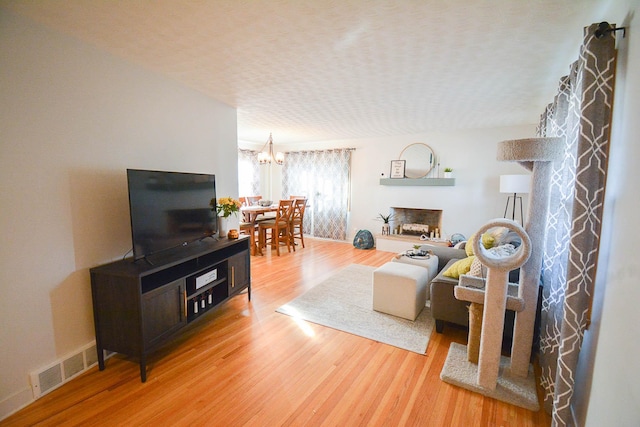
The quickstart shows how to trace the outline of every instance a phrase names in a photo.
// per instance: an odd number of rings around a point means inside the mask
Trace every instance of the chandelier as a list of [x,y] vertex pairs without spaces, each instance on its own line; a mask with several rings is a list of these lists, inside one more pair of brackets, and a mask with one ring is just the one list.
[[[277,152],[274,156],[273,147],[272,135],[271,132],[268,140],[263,147],[261,151],[258,155],[258,160],[259,164],[270,164],[272,161],[277,164],[281,166],[284,162],[284,154],[281,152]],[[268,144],[268,152],[266,149]]]

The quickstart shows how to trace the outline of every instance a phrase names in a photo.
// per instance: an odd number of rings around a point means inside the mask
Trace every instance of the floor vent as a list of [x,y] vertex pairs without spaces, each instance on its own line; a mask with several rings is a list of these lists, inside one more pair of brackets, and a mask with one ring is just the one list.
[[76,375],[84,370],[84,352],[80,352],[64,360],[62,364],[65,375],[66,378],[71,377]]
[[40,393],[43,394],[55,388],[62,383],[62,373],[61,366],[58,362],[58,364],[54,365],[37,374],[37,378],[39,386]]
[[[91,342],[77,351],[41,369],[30,374],[33,396],[37,399],[47,393],[57,388],[88,369],[97,364],[97,355],[95,342]],[[112,355],[112,352],[108,352],[105,357],[106,358]]]
[[96,348],[95,344],[93,345],[92,345],[84,351],[86,364],[88,366],[92,366],[96,364],[98,362]]

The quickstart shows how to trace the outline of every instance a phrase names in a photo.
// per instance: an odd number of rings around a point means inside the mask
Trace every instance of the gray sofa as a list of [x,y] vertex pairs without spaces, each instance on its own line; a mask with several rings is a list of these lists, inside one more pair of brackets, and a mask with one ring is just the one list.
[[[454,295],[454,288],[458,283],[458,279],[453,279],[442,274],[456,261],[467,257],[466,250],[434,245],[423,245],[421,249],[431,250],[438,258],[438,273],[429,285],[430,289],[431,312],[436,324],[436,332],[443,333],[445,322],[456,324],[461,326],[468,327],[469,318],[468,309],[469,302],[457,300]],[[507,309],[505,316],[504,334],[509,339],[513,336],[513,324],[515,313]],[[510,273],[510,282],[518,282],[518,272],[517,270]]]

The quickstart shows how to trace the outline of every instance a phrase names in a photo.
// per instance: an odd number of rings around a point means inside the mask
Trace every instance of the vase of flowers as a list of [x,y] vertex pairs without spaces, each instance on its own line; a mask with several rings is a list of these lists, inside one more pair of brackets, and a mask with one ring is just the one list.
[[217,200],[217,204],[215,199],[212,199],[210,203],[211,209],[216,211],[217,215],[219,219],[219,223],[218,228],[220,237],[225,237],[227,234],[228,223],[228,219],[231,214],[237,215],[240,209],[241,205],[240,201],[229,197],[224,197]]

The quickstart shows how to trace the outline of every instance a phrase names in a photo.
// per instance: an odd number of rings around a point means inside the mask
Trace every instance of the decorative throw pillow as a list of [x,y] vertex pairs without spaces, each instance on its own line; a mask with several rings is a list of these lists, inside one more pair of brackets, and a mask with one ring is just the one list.
[[474,256],[469,256],[469,257],[459,260],[452,264],[443,274],[444,276],[449,277],[454,279],[458,279],[460,275],[465,274],[470,270],[471,265],[476,257]]
[[473,257],[475,258],[472,263],[469,271],[467,274],[472,276],[479,277],[486,277],[486,268],[480,261],[477,257]]
[[[496,240],[489,234],[485,232],[482,236],[482,243],[485,249],[488,249],[494,246]],[[473,242],[476,237],[476,233],[474,233],[467,242],[465,246],[465,250],[468,256],[474,255],[473,248]]]

